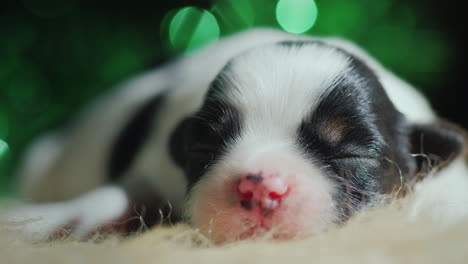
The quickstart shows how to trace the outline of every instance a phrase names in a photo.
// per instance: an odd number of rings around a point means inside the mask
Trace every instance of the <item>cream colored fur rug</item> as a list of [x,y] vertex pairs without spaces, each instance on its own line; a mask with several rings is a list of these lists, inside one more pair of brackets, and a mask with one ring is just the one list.
[[246,241],[223,245],[214,245],[195,230],[185,225],[179,225],[171,227],[157,227],[145,233],[125,238],[111,236],[104,239],[93,238],[88,241],[78,241],[71,239],[40,243],[28,241],[28,235],[16,230],[22,223],[0,222],[0,263],[10,264],[21,263],[47,264],[66,263],[158,263],[258,263],[273,264],[312,263],[442,263],[468,263],[468,177],[463,162],[455,162],[441,175],[437,175],[420,183],[408,197],[388,205],[358,214],[344,226],[304,240],[281,242],[264,239],[256,241]]
[[306,240],[285,242],[252,241],[220,246],[214,246],[195,231],[182,225],[171,228],[156,228],[149,232],[123,240],[112,237],[98,243],[93,242],[59,241],[48,243],[30,243],[16,233],[3,230],[0,234],[0,263],[10,264],[19,263],[51,264],[60,263],[198,263],[264,263],[268,264],[315,263],[468,263],[468,220],[444,228],[434,223],[426,216],[408,222],[403,209],[395,204],[378,210],[360,215],[352,220],[344,227]]

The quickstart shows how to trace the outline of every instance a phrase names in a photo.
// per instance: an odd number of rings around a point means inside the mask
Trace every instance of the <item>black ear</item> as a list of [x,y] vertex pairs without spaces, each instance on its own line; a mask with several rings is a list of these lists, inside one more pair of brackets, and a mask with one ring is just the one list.
[[188,117],[182,120],[175,128],[170,136],[169,143],[169,151],[170,155],[173,160],[179,167],[183,168],[187,162],[188,154],[188,145],[187,132],[188,134],[191,126],[192,120],[193,119]]
[[412,126],[410,134],[411,152],[415,157],[417,161],[419,171],[424,171],[428,169],[441,168],[449,164],[452,160],[460,155],[464,151],[465,145],[466,132],[455,125],[445,121],[441,121],[433,124],[415,125]]

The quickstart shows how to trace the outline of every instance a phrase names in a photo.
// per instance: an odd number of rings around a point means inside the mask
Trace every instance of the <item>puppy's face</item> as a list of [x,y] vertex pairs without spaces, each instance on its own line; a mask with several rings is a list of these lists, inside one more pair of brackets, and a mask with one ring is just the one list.
[[283,42],[254,49],[235,58],[223,69],[212,84],[201,109],[185,120],[178,126],[171,140],[171,152],[174,159],[185,171],[189,184],[185,213],[186,219],[217,242],[247,238],[268,231],[276,238],[287,238],[312,234],[345,220],[356,210],[373,202],[382,194],[390,193],[400,186],[400,175],[412,175],[416,166],[410,154],[410,149],[404,117],[395,109],[373,72],[364,64],[344,51],[320,42]]

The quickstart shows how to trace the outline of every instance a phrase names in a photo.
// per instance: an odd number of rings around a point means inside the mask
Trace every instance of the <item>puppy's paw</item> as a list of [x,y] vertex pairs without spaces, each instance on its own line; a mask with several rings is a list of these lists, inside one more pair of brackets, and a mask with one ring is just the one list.
[[118,187],[109,186],[97,189],[75,199],[63,202],[43,204],[34,204],[26,205],[13,209],[1,217],[4,221],[10,222],[9,228],[24,233],[27,238],[36,241],[42,241],[59,237],[70,236],[79,238],[83,238],[93,232],[107,227],[119,225],[118,221],[125,215],[128,207],[128,200],[124,192]]

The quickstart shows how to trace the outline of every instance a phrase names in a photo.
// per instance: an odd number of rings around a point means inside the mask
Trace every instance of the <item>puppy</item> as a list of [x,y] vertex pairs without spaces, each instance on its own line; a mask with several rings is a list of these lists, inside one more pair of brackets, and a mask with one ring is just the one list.
[[222,242],[254,237],[269,231],[273,238],[286,239],[314,234],[344,222],[357,211],[381,203],[393,194],[404,195],[405,187],[432,163],[436,162],[440,171],[462,154],[465,145],[462,132],[439,120],[425,99],[411,86],[386,70],[363,51],[345,40],[293,35],[275,30],[255,29],[225,38],[193,55],[179,58],[161,68],[144,73],[128,81],[87,107],[72,124],[61,130],[48,134],[36,141],[26,155],[20,172],[22,193],[25,201],[38,203],[15,212],[15,216],[40,217],[40,221],[30,223],[27,228],[46,238],[67,225],[78,236],[112,224],[129,228],[136,213],[146,226],[157,223],[162,219],[184,220],[215,241]]

